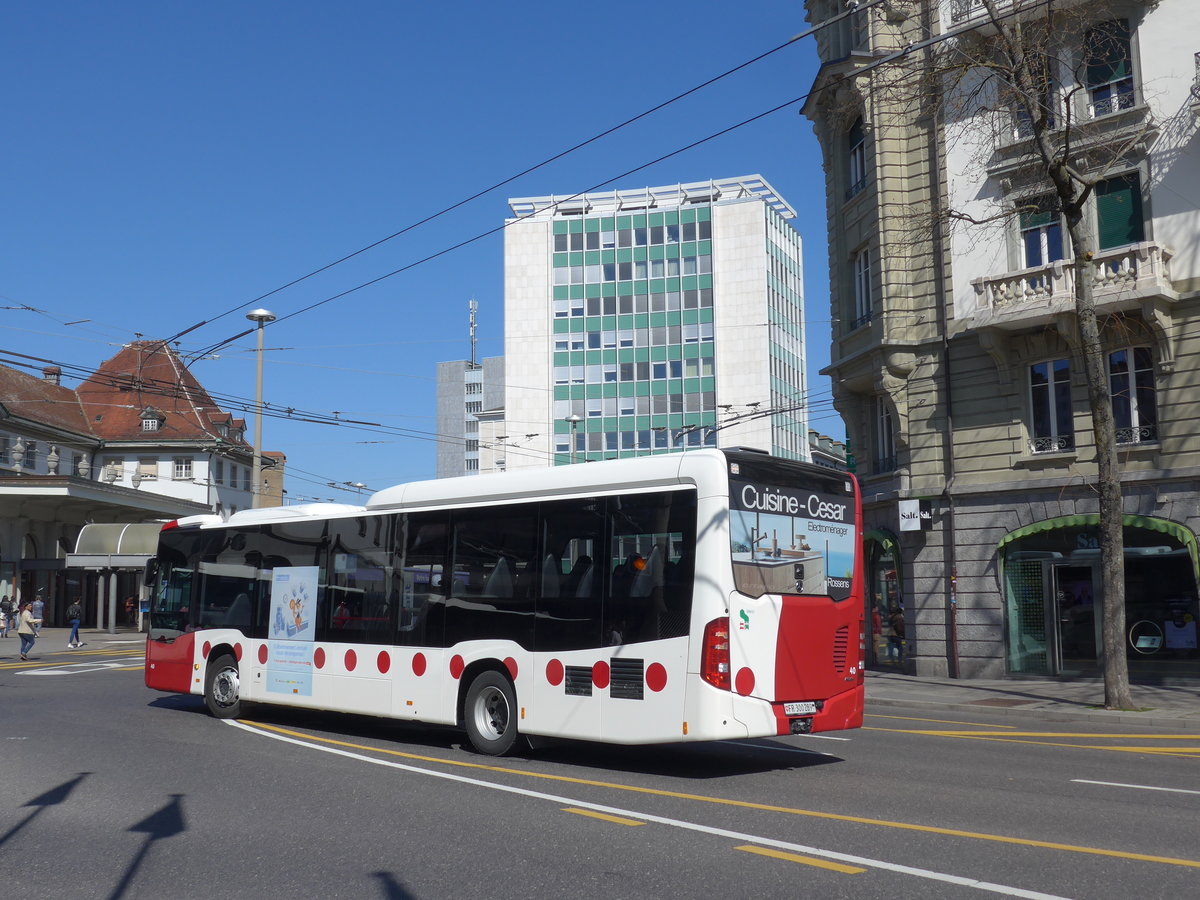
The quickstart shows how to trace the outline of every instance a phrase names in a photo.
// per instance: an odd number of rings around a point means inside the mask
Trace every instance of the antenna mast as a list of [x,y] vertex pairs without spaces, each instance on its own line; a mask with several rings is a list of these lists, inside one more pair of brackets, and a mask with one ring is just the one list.
[[469,300],[469,324],[471,351],[470,361],[472,370],[477,368],[476,333],[476,314],[478,306],[476,299]]

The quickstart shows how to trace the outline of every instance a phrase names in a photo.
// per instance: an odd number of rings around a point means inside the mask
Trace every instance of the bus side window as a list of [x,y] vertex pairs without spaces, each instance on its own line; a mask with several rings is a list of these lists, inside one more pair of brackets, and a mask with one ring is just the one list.
[[586,499],[542,503],[542,553],[545,560],[539,594],[536,598],[535,648],[544,652],[601,647],[601,589],[607,575],[606,567],[595,561],[604,557],[602,548],[605,534],[605,500]]
[[694,552],[696,537],[696,494],[688,490],[624,496],[611,499],[611,548],[621,561],[614,567],[611,588],[605,608],[604,633],[609,644],[618,645],[687,635],[690,624]]
[[540,588],[541,560],[538,551],[536,507],[533,503],[472,510],[457,510],[452,513],[453,531],[453,563],[456,579],[460,572],[467,575],[465,586],[454,590],[446,608],[446,640],[451,644],[481,635],[512,640],[525,647],[531,647],[533,630],[534,596]]
[[397,539],[400,558],[397,566],[400,585],[395,641],[397,645],[444,647],[444,612],[447,587],[454,579],[446,574],[449,526],[447,513],[436,513],[411,513],[400,517]]

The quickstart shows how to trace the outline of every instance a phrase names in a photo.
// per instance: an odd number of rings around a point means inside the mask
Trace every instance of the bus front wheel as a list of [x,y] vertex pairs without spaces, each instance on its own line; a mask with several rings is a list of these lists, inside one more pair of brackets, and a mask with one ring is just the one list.
[[238,665],[235,657],[229,654],[224,654],[212,661],[207,668],[205,687],[205,701],[208,709],[213,716],[219,718],[238,718],[241,713],[240,682]]
[[518,736],[515,689],[508,678],[496,671],[490,670],[481,673],[473,680],[466,695],[464,707],[464,721],[469,741],[477,752],[488,755],[501,756],[511,752]]

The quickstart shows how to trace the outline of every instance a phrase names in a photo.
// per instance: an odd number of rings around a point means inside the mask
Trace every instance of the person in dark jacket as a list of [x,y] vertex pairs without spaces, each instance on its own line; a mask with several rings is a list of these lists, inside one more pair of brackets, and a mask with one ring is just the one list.
[[72,602],[68,608],[66,613],[71,629],[67,645],[70,650],[84,645],[79,639],[79,629],[82,617],[82,608],[77,600]]

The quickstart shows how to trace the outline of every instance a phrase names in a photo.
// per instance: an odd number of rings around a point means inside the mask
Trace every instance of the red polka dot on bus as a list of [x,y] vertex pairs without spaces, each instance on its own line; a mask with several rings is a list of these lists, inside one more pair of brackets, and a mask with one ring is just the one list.
[[266,664],[268,659],[268,646],[264,643],[259,646],[258,653],[258,660],[260,664]]
[[234,647],[234,654],[236,659],[240,662],[243,656],[244,649],[241,643],[236,643]]
[[562,662],[556,659],[552,659],[547,663],[546,670],[546,678],[549,684],[553,686],[557,686],[562,683],[565,672]]
[[735,686],[738,694],[745,696],[751,694],[755,685],[755,678],[753,672],[750,668],[744,667],[738,671],[735,681]]
[[202,658],[207,659],[211,651],[211,644],[209,641],[205,641],[202,646]]
[[356,668],[357,662],[357,657],[354,650],[347,650],[344,659],[345,667],[347,671],[352,671]]
[[449,670],[452,677],[457,680],[461,677],[465,668],[465,663],[461,655],[456,654],[452,658],[449,665]]
[[518,666],[516,661],[512,657],[508,657],[504,660],[504,664],[509,673],[511,679],[516,680],[518,673]]
[[645,678],[646,686],[652,691],[657,693],[661,691],[665,688],[667,681],[667,672],[664,666],[658,663],[653,663],[647,668]]
[[599,689],[603,689],[608,687],[610,679],[610,669],[608,663],[604,661],[597,661],[592,668],[592,679],[595,686]]
[[425,674],[427,667],[427,660],[424,654],[417,652],[412,659],[412,670],[416,676],[420,677]]
[[326,655],[323,648],[317,647],[314,653],[314,664],[317,669],[321,669],[324,667],[326,660]]
[[377,666],[380,673],[385,674],[389,671],[391,664],[390,655],[385,651],[380,651],[377,658]]

